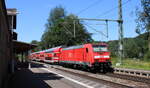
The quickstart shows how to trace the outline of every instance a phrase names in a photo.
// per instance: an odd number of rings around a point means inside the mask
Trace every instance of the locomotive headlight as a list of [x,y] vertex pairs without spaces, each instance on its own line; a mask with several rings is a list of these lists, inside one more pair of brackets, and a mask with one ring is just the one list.
[[100,58],[110,58],[110,56],[94,56],[95,59]]
[[104,56],[104,58],[111,58],[108,56]]
[[95,59],[100,58],[102,57],[100,56],[94,56]]

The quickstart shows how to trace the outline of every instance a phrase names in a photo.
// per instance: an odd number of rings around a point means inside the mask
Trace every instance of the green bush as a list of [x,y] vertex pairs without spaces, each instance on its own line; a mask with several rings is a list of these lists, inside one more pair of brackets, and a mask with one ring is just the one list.
[[144,56],[144,60],[149,61],[150,61],[150,51],[148,51]]

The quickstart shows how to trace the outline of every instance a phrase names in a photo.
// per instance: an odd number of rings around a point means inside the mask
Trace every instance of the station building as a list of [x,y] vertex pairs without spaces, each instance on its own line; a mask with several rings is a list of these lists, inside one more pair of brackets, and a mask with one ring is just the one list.
[[14,30],[16,29],[17,17],[17,9],[6,9],[5,0],[0,0],[0,88],[7,88],[9,77],[15,72],[14,69],[14,59],[15,54],[21,53],[23,55],[29,51],[29,50],[34,48],[35,47],[37,46],[35,45],[34,45],[27,43],[19,41],[17,41],[17,35],[18,35]]
[[10,72],[9,73],[10,69],[10,63],[12,56],[11,50],[12,48],[11,43],[12,45],[12,38],[11,40],[12,35],[11,34],[11,30],[9,29],[9,25],[8,21],[6,8],[4,0],[0,0],[0,88],[4,88],[5,86],[6,85],[7,85],[8,76]]

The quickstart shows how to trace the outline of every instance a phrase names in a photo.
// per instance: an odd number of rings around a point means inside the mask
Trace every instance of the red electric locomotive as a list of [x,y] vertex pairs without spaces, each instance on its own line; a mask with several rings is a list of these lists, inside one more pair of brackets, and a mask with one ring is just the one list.
[[73,65],[75,67],[83,67],[87,69],[89,69],[93,71],[100,72],[112,72],[113,70],[111,66],[110,56],[110,52],[108,52],[108,45],[105,43],[101,43],[97,44],[87,44],[76,46],[72,46],[67,48],[63,48],[61,52],[59,63],[62,65]]

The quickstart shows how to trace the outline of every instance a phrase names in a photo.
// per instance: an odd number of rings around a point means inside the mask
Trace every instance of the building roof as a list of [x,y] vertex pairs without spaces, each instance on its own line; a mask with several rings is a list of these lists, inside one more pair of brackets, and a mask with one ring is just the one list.
[[26,52],[37,47],[37,45],[33,44],[31,44],[20,41],[13,40],[13,44],[14,52],[17,53]]
[[17,15],[18,13],[16,8],[8,8],[7,11],[7,15]]

